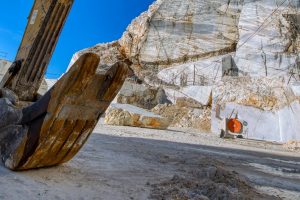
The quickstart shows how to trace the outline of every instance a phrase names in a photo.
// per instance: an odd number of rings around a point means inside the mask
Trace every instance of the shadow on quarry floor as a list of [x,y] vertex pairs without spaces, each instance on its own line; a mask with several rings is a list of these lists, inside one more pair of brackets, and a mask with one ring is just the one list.
[[[253,187],[257,188],[259,192],[291,199],[297,199],[300,194],[300,158],[272,154],[256,151],[249,151],[227,148],[202,145],[196,145],[142,138],[107,135],[107,130],[97,129],[77,156],[70,162],[58,167],[21,172],[12,172],[0,166],[0,199],[39,199],[43,198],[70,199],[143,199],[167,197],[171,198],[175,197],[197,199],[206,197],[228,199],[243,197],[270,199],[275,198],[258,193]],[[105,131],[106,135],[98,133]]]
[[[131,137],[119,137],[107,135],[101,135],[98,143],[107,143],[104,141],[112,141],[114,143],[106,145],[106,149],[121,154],[130,155],[130,157],[142,159],[142,163],[154,164],[156,169],[161,171],[161,175],[168,171],[173,171],[172,175],[177,174],[182,174],[179,172],[193,172],[199,170],[204,169],[208,166],[221,166],[230,171],[235,171],[244,176],[253,184],[262,188],[269,194],[284,193],[284,190],[291,191],[293,195],[300,195],[300,158],[292,156],[286,156],[250,150],[245,150],[219,147],[215,147],[203,145],[196,145],[150,139]],[[189,176],[183,173],[183,176]],[[294,191],[298,194],[293,194]],[[157,168],[162,165],[160,169]]]
[[[251,150],[245,150],[220,147],[215,147],[203,145],[199,145],[187,144],[150,139],[146,139],[130,137],[118,137],[105,135],[101,135],[100,138],[104,141],[115,141],[118,145],[113,145],[107,148],[113,151],[118,151],[136,157],[140,157],[150,162],[156,162],[171,163],[171,165],[177,162],[180,163],[184,163],[190,166],[203,158],[214,161],[222,162],[228,169],[237,171],[242,174],[246,174],[259,175],[263,176],[262,179],[254,179],[256,184],[261,184],[265,186],[275,186],[284,189],[289,189],[290,184],[286,185],[282,184],[285,180],[296,183],[298,183],[292,188],[300,192],[300,166],[300,157],[287,156],[279,155]],[[146,154],[139,154],[141,150]],[[265,180],[269,178],[273,179],[271,181]],[[276,178],[278,178],[278,186],[276,183]]]

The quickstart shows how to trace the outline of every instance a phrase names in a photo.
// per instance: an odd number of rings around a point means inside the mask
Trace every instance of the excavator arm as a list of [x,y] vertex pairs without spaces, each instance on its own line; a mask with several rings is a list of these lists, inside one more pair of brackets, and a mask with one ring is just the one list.
[[15,59],[14,63],[1,82],[0,87],[7,88],[15,92],[21,101],[34,101],[38,90],[41,84],[58,40],[63,27],[72,6],[74,0],[35,0],[34,4],[28,19],[28,23]]
[[[118,43],[112,46],[103,53],[97,54],[91,52],[81,55],[66,74],[42,97],[36,101],[37,94],[65,21],[73,3],[73,0],[36,0],[31,11],[26,29],[14,63],[7,72],[0,86],[0,158],[6,167],[13,170],[24,170],[57,165],[68,161],[80,150],[94,129],[100,117],[105,111],[117,94],[126,79],[130,63],[128,59],[123,56],[116,47]],[[16,100],[33,102],[28,104],[24,103],[18,104]]]

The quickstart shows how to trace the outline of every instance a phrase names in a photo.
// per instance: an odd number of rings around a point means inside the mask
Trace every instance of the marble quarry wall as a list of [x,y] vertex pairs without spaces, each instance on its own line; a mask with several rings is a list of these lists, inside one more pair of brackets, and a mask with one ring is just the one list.
[[169,100],[173,103],[184,100],[186,105],[196,105],[198,110],[201,106],[212,107],[211,122],[211,131],[219,135],[219,121],[215,117],[215,109],[216,105],[222,104],[221,116],[225,116],[233,110],[239,113],[239,116],[249,124],[248,138],[283,142],[300,139],[300,131],[297,131],[300,120],[298,112],[299,108],[300,62],[299,58],[300,42],[300,18],[299,9],[300,5],[299,0],[169,0],[157,0],[148,10],[132,21],[120,39],[108,44],[99,44],[76,53],[72,59],[71,64],[84,52],[90,51],[100,53],[108,46],[114,45],[115,49],[132,62],[131,67],[137,77],[150,87],[156,87],[163,88]]

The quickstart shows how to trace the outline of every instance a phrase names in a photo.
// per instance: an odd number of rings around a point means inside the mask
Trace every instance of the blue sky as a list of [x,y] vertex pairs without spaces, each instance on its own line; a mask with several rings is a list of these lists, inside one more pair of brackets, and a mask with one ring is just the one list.
[[[46,76],[49,78],[57,78],[64,72],[72,56],[77,51],[92,46],[99,43],[108,42],[119,39],[130,22],[142,12],[148,9],[149,5],[153,3],[154,0],[76,0],[64,28],[48,69]],[[9,60],[14,60],[18,47],[21,41],[24,30],[27,23],[27,17],[33,4],[34,0],[11,0],[1,2],[0,23],[0,57],[3,58],[4,56]],[[7,55],[3,54],[2,51],[7,52]]]

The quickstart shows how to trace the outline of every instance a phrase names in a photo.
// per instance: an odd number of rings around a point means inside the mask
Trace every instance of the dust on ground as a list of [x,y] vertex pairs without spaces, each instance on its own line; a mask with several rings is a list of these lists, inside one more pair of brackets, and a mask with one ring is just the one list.
[[196,167],[193,165],[194,169],[190,169],[185,175],[175,175],[170,179],[157,184],[153,184],[150,197],[152,199],[163,199],[198,200],[220,199],[224,200],[239,199],[268,199],[270,200],[279,199],[278,197],[270,195],[259,193],[248,181],[241,177],[234,171],[229,171],[223,168],[221,163],[217,163],[212,160],[209,160],[210,163],[206,165],[203,163]]
[[300,159],[297,153],[289,152],[279,144],[244,140],[223,140],[211,134],[199,133],[199,131],[178,129],[168,130],[157,130],[126,127],[107,126],[99,123],[97,127],[85,146],[73,160],[63,165],[55,167],[21,172],[12,172],[0,166],[0,199],[110,199],[116,200],[131,199],[220,199],[300,199]]

